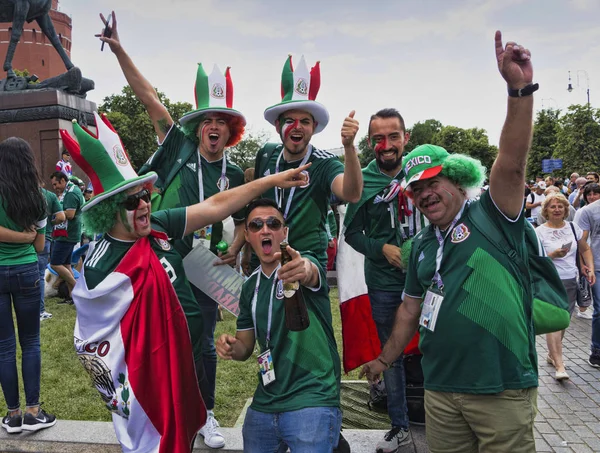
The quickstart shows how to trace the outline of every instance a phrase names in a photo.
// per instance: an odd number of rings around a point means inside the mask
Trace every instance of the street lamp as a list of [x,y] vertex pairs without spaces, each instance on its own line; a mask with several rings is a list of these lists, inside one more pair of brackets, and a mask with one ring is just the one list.
[[[583,70],[578,70],[576,71],[577,81],[577,86],[580,87],[580,73],[584,75],[585,77],[586,83],[587,89],[586,87],[587,101],[588,107],[590,104],[590,98],[589,77],[587,71]],[[573,87],[571,81],[571,71],[568,71],[569,77],[569,81],[567,90],[568,92],[572,92],[573,91]]]

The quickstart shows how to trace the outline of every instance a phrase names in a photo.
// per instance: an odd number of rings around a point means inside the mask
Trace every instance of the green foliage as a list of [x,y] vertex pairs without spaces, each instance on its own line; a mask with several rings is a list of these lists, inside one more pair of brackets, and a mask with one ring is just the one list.
[[359,141],[358,146],[359,152],[358,156],[360,164],[362,168],[366,167],[369,163],[369,162],[375,158],[374,150],[370,146],[368,140],[368,136],[365,136]]
[[424,144],[433,144],[434,137],[443,127],[442,123],[434,119],[429,119],[422,122],[418,122],[413,125],[414,126],[406,131],[410,133],[410,138],[405,147],[405,151],[409,152],[418,146]]
[[246,132],[243,139],[236,145],[227,150],[228,157],[244,171],[248,168],[254,167],[255,163],[255,158],[260,148],[266,143],[268,136],[264,131],[261,131],[256,134]]
[[595,109],[588,105],[571,105],[560,119],[560,128],[557,134],[555,149],[553,157],[563,159],[563,168],[562,173],[569,174],[575,171],[582,173],[589,171],[597,171],[600,167],[600,109]]
[[[104,112],[119,134],[124,146],[128,153],[135,169],[139,169],[157,149],[156,133],[144,106],[137,98],[129,86],[125,86],[120,93],[105,97],[102,104],[98,108],[99,112]],[[175,122],[185,113],[192,110],[192,104],[185,102],[172,102],[162,93],[157,91],[160,102],[164,105]]]
[[465,154],[475,159],[479,159],[489,172],[498,152],[497,148],[489,143],[489,139],[485,130],[479,128],[465,129],[453,126],[444,126],[436,133],[435,133],[432,140],[433,144],[444,147],[450,153],[458,153]]
[[555,151],[558,134],[560,130],[560,124],[559,120],[560,110],[552,109],[543,109],[538,112],[535,120],[532,140],[532,144],[527,163],[527,177],[531,180],[537,176],[542,174],[542,159],[551,159]]

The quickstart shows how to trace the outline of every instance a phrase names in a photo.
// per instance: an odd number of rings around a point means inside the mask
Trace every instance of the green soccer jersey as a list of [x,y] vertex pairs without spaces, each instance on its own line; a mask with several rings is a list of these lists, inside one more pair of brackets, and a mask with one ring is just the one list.
[[[537,362],[532,314],[532,301],[524,290],[518,266],[484,237],[473,225],[469,217],[469,205],[467,205],[456,225],[445,237],[440,273],[443,283],[444,298],[440,308],[434,332],[421,327],[420,348],[423,354],[422,364],[426,389],[437,391],[471,393],[497,393],[506,390],[538,386]],[[421,299],[431,285],[436,266],[436,256],[439,245],[434,229],[431,225],[416,236],[411,253],[405,289],[407,295]],[[475,203],[481,203],[482,212],[495,222],[510,245],[526,263],[527,259],[524,237],[525,220],[523,214],[515,221],[508,220],[495,206],[488,191]]]
[[[315,148],[309,145],[310,156],[307,162],[313,163],[307,170],[309,180],[306,186],[283,190],[276,188],[268,190],[263,196],[277,201],[283,212],[287,212],[286,221],[289,228],[289,243],[295,250],[309,250],[317,256],[322,267],[326,269],[327,263],[327,256],[326,252],[328,239],[325,227],[328,209],[332,193],[331,187],[335,178],[344,172],[344,167],[337,157],[329,153]],[[279,172],[300,166],[302,159],[287,163],[283,157],[283,146],[279,145],[271,153],[266,149],[272,149],[272,144],[267,144],[257,154],[255,165],[255,178],[277,173],[277,160],[279,160]]]
[[[401,247],[402,243],[398,228],[398,221],[395,209],[391,207],[389,203],[381,202],[375,203],[375,196],[360,206],[345,233],[345,241],[357,251],[365,256],[364,270],[366,286],[370,289],[403,292],[406,274],[400,269],[390,264],[383,253],[383,245],[389,244]],[[397,204],[397,198],[393,201]]]
[[[38,260],[36,251],[32,243],[12,243],[0,242],[0,266],[11,266],[34,263]],[[8,216],[5,210],[4,203],[0,197],[0,226],[18,232],[24,232],[23,228],[14,223]],[[46,226],[46,215],[45,212],[35,225],[36,229],[39,234],[44,234]]]
[[[297,332],[289,331],[285,326],[285,316],[282,287],[274,271],[272,275],[268,276],[258,270],[244,283],[240,299],[240,312],[237,322],[237,330],[245,330],[254,329],[252,306],[256,285],[256,278],[260,278],[259,288],[256,305],[257,339],[261,353],[270,348],[275,374],[275,381],[264,386],[259,372],[258,377],[259,382],[251,406],[254,410],[270,413],[293,411],[310,407],[339,407],[340,395],[340,360],[337,349],[332,326],[332,318],[325,274],[315,257],[308,254],[302,254],[318,266],[320,274],[320,285],[318,289],[301,288],[308,309],[310,324],[306,330]],[[272,322],[270,340],[267,348],[266,340],[269,315],[270,294],[273,294]]]
[[47,224],[45,233],[46,241],[51,242],[52,240],[52,221],[57,213],[62,212],[63,209],[59,201],[57,196],[52,192],[42,188],[42,191],[44,195],[46,200],[47,212]]
[[[140,169],[140,175],[150,171],[157,171],[159,178],[156,185],[162,191],[162,198],[157,208],[153,203],[153,209],[161,210],[189,206],[200,202],[199,170],[202,172],[203,200],[219,192],[219,182],[222,171],[222,158],[217,161],[209,162],[203,157],[199,166],[197,145],[186,136],[179,127],[173,126],[154,156]],[[244,175],[242,169],[225,157],[226,161],[226,181],[224,185],[224,190],[240,186],[244,183]],[[222,239],[223,223],[219,222],[212,226],[212,232],[210,250],[217,254],[216,245]],[[189,235],[183,239],[175,241],[175,248],[185,257],[192,249],[193,235]],[[241,221],[246,217],[243,209],[232,216],[234,220]]]
[[[166,233],[170,238],[169,242],[156,238],[150,237],[151,247],[159,259],[172,283],[188,322],[194,354],[194,361],[201,360],[201,339],[203,326],[202,315],[184,271],[183,260],[181,256],[172,245],[173,239],[182,238],[186,227],[186,207],[156,212],[151,215],[151,225],[154,230]],[[106,278],[118,265],[126,253],[133,245],[135,241],[122,241],[105,234],[103,238],[96,243],[92,252],[86,259],[84,266],[84,276],[88,289],[92,290]]]
[[60,241],[76,243],[81,240],[82,228],[81,208],[85,201],[82,192],[77,186],[70,182],[69,181],[62,198],[62,210],[66,213],[70,210],[75,210],[75,214],[72,220],[67,220],[62,224],[56,225],[55,229],[66,229],[67,236],[55,235],[55,240]]

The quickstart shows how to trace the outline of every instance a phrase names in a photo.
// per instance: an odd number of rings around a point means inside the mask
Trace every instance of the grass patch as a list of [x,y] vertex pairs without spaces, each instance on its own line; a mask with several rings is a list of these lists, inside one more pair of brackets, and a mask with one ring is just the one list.
[[[75,320],[75,307],[57,304],[58,298],[46,300],[46,310],[53,314],[53,318],[41,322],[42,373],[40,398],[45,404],[44,408],[61,419],[98,421],[110,421],[111,417],[76,356],[73,345],[73,335]],[[233,426],[237,419],[247,399],[252,396],[258,382],[258,366],[254,356],[244,362],[224,361],[219,359],[217,370],[217,382],[215,415],[222,426]],[[330,294],[334,331],[341,358],[341,324],[337,289],[333,288]],[[225,333],[234,334],[236,329],[236,317],[225,312],[224,321],[217,323],[215,336]],[[18,362],[22,408],[25,400],[20,368],[21,352],[18,345]],[[358,370],[347,375],[343,375],[341,379],[358,379]],[[3,396],[0,392],[0,408],[7,408]]]

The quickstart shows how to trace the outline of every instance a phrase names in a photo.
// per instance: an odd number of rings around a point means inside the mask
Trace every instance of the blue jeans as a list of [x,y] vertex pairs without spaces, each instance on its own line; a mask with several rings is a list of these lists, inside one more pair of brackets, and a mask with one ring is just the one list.
[[[403,364],[403,354],[392,364],[391,368],[383,372],[384,381],[387,394],[388,412],[393,427],[400,427],[406,429],[409,427],[407,403],[406,400],[406,386],[404,369]],[[375,323],[382,349],[392,333],[396,312],[402,301],[402,292],[369,289],[368,293],[370,300],[372,311],[372,316]]]
[[36,407],[39,403],[41,363],[40,342],[40,293],[39,274],[37,263],[10,266],[0,266],[0,382],[9,411],[20,409],[18,379],[16,357],[16,336],[13,322],[12,311],[13,304],[15,309],[20,344],[22,351],[22,371],[27,407]]
[[596,269],[595,273],[597,281],[596,284],[591,287],[592,288],[593,302],[594,312],[592,320],[592,336],[591,340],[592,352],[596,355],[600,355],[600,279],[600,271]]
[[248,408],[243,427],[243,452],[248,453],[276,453],[286,445],[290,448],[291,453],[331,453],[338,443],[342,420],[342,415],[340,409],[336,407],[312,407],[289,412],[275,413],[264,413]]
[[216,302],[193,285],[191,286],[197,301],[201,309],[203,318],[202,349],[202,357],[207,383],[208,395],[202,394],[207,410],[213,410],[215,405],[216,367],[217,369],[217,357],[214,339],[214,335],[217,319],[218,306]]
[[45,289],[45,274],[49,260],[50,254],[51,241],[46,238],[43,252],[38,253],[38,266],[40,278],[41,297],[40,306],[40,313],[43,313],[45,310],[45,303],[44,299]]

